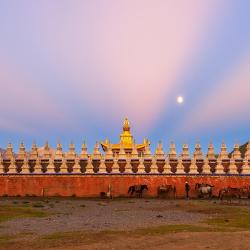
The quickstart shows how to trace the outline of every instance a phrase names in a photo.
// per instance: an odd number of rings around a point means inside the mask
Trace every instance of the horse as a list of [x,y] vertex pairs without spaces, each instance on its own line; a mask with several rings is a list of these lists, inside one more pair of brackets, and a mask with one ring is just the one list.
[[204,197],[204,196],[208,195],[209,198],[212,198],[213,186],[209,184],[201,183],[203,184],[197,183],[195,185],[195,189],[198,193],[198,198]]
[[224,188],[219,191],[219,195],[218,198],[222,201],[224,197],[226,197],[230,198],[230,204],[233,197],[234,198],[239,198],[240,200],[242,193],[241,188],[237,188],[227,187],[228,188]]
[[172,191],[175,199],[176,197],[176,187],[173,185],[161,185],[160,187],[159,185],[157,192],[158,190],[158,197],[165,195],[163,196],[167,197]]
[[240,188],[241,198],[243,195],[244,198],[248,198],[249,200],[250,196],[250,186],[244,186]]
[[128,190],[128,193],[130,193],[131,197],[134,193],[138,194],[138,197],[141,198],[144,190],[148,190],[148,189],[147,185],[132,185],[134,186],[130,186]]

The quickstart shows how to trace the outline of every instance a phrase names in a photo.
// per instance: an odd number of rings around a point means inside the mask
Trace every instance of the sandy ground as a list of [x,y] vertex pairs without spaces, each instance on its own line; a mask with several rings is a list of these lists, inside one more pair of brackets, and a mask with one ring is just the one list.
[[[199,222],[204,217],[200,214],[190,213],[176,210],[176,206],[185,205],[185,202],[180,202],[161,200],[129,199],[112,201],[104,200],[93,201],[89,200],[73,200],[45,200],[42,202],[38,201],[45,207],[39,209],[52,215],[44,218],[22,218],[1,223],[0,233],[15,234],[24,232],[22,231],[35,233],[40,235],[44,235],[51,233],[58,232],[58,230],[67,232],[71,231],[88,230],[100,231],[101,230],[125,230],[152,226],[156,226],[168,224],[186,224]],[[13,201],[32,206],[32,204],[37,204],[38,202],[19,200],[6,199],[0,203],[3,205],[9,205],[13,204]],[[22,203],[28,201],[31,203]]]
[[[211,232],[206,232],[192,233],[187,232],[183,233],[177,233],[169,234],[162,236],[154,236],[152,237],[144,236],[136,238],[120,237],[109,242],[103,243],[95,243],[90,245],[82,244],[79,245],[59,248],[66,250],[73,249],[78,250],[82,249],[91,250],[111,250],[109,249],[118,250],[134,249],[139,250],[143,249],[154,250],[198,250],[202,249],[217,250],[249,250],[250,242],[250,232],[219,233]],[[56,248],[50,248],[53,249],[58,249]]]
[[[200,201],[184,200],[136,199],[98,200],[77,199],[71,198],[66,199],[54,198],[47,199],[31,198],[0,198],[0,206],[22,206],[45,212],[47,216],[39,218],[16,218],[9,220],[0,222],[0,249],[101,249],[170,249],[188,249],[220,249],[224,250],[245,249],[250,249],[250,230],[226,232],[170,232],[158,234],[152,234],[146,231],[142,234],[132,233],[138,229],[147,229],[169,225],[189,225],[193,226],[202,225],[204,220],[212,216],[208,213],[193,212],[188,208],[195,204],[199,204]],[[203,207],[211,204],[219,207],[221,205],[219,201],[201,201]],[[250,209],[249,200],[242,203],[236,203],[232,206]],[[73,239],[64,241],[64,237],[58,237],[56,233],[70,233]],[[45,238],[51,235],[56,238]],[[106,235],[105,231],[113,232]],[[81,232],[85,235],[87,236],[81,236]],[[120,232],[130,232],[129,234]],[[82,238],[78,240],[78,235]],[[7,240],[11,239],[8,244]]]

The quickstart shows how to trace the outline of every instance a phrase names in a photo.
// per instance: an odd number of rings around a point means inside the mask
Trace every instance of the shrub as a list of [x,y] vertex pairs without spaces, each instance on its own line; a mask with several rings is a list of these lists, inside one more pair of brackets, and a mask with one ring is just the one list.
[[38,208],[40,208],[44,207],[44,205],[40,203],[35,203],[31,206]]

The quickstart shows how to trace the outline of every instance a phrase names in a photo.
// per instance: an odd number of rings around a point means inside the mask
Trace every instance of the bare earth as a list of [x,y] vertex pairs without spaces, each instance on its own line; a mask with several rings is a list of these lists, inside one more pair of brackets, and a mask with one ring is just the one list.
[[234,201],[233,204],[220,202],[215,200],[210,201],[186,200],[146,199],[117,199],[111,200],[64,198],[7,198],[0,198],[0,249],[127,249],[233,249],[249,249],[250,243],[250,204],[247,199],[242,202]]

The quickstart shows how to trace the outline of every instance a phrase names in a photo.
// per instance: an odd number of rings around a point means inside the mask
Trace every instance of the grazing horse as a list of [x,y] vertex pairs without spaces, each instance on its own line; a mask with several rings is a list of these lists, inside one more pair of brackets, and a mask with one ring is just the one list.
[[241,198],[243,196],[245,198],[250,198],[250,186],[244,186],[240,188]]
[[237,188],[227,187],[228,188],[224,188],[219,191],[219,195],[218,197],[221,201],[226,197],[230,198],[230,203],[232,198],[239,198],[240,200],[241,196],[241,192],[242,194],[241,188]]
[[206,196],[208,196],[210,198],[212,197],[213,187],[212,185],[203,183],[202,184],[198,183],[196,183],[195,188],[195,189],[198,193],[198,197],[200,198]]
[[173,185],[161,185],[160,187],[159,185],[157,192],[158,190],[158,197],[163,196],[167,197],[172,191],[173,194],[175,199],[176,197],[176,187]]
[[128,190],[128,193],[130,193],[131,197],[134,193],[138,194],[138,197],[141,198],[144,190],[148,190],[148,189],[147,185],[132,185],[134,186],[130,186]]

